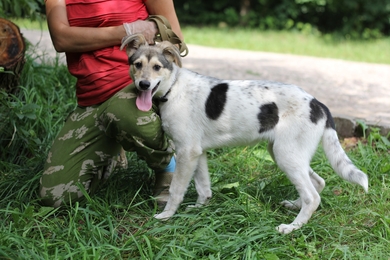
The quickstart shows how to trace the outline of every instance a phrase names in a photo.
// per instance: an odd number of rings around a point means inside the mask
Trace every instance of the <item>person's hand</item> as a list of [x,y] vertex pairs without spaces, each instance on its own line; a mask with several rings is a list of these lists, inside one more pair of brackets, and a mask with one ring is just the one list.
[[139,33],[143,34],[146,40],[149,44],[154,44],[154,39],[157,32],[158,32],[157,27],[155,23],[150,21],[137,20],[137,21],[129,23],[124,23],[123,25],[125,29],[128,36]]

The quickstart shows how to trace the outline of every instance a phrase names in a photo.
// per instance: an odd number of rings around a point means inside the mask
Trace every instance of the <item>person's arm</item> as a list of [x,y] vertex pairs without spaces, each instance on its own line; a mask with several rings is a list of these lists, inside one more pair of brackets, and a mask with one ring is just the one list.
[[174,6],[173,0],[146,0],[145,4],[150,15],[160,15],[164,16],[168,20],[171,25],[172,29],[181,40],[184,40],[183,37],[178,19],[176,13]]
[[71,27],[68,22],[66,9],[65,0],[46,0],[46,15],[50,33],[54,47],[59,52],[84,52],[91,51],[115,45],[120,45],[122,38],[126,35],[126,31],[122,25],[118,26],[96,28],[84,27]]

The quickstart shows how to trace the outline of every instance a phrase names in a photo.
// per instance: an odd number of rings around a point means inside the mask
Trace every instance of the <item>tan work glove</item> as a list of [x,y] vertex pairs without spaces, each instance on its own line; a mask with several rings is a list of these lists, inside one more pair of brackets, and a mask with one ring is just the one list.
[[154,22],[150,21],[137,20],[137,21],[129,23],[124,23],[123,25],[125,29],[128,36],[139,33],[143,34],[146,40],[149,44],[154,44],[154,40],[155,36],[158,32],[156,24]]

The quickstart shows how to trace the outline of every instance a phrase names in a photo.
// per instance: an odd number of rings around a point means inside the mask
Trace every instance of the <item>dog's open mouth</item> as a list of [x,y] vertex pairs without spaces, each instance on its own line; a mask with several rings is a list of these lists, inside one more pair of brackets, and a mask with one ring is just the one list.
[[157,90],[160,84],[160,80],[153,89],[152,92],[152,97],[153,95]]
[[138,90],[137,96],[136,103],[137,108],[142,111],[149,111],[152,107],[152,98],[154,94],[157,90],[160,83],[159,81],[152,90],[149,89],[141,91],[142,90]]

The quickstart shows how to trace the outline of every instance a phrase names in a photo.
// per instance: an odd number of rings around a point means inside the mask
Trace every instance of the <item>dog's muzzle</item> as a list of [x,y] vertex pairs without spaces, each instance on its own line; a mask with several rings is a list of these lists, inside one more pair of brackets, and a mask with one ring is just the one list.
[[139,82],[139,86],[141,90],[147,90],[150,86],[150,82],[146,80],[143,80]]
[[[150,81],[146,80],[141,80],[138,85],[138,87],[140,91],[144,91],[150,88],[151,84]],[[154,94],[157,90],[160,83],[159,81],[154,88],[152,90],[152,94]]]

